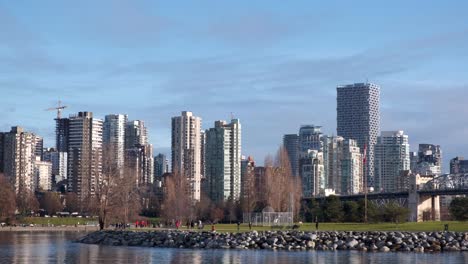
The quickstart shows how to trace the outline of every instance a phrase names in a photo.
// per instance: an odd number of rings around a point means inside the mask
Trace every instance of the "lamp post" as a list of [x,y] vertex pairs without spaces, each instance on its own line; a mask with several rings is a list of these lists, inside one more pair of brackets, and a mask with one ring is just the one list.
[[365,144],[364,147],[363,167],[364,186],[364,201],[365,205],[364,216],[364,222],[367,223],[368,221],[368,216],[367,218],[368,213],[368,209],[367,202],[368,204],[367,198],[367,194],[368,190],[367,185],[366,164],[367,158],[367,144]]

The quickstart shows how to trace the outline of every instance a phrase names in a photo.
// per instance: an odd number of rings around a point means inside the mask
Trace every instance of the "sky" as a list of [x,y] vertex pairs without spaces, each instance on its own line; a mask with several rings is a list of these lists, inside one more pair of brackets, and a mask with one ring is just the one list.
[[266,155],[275,153],[282,141],[283,134],[296,133],[302,124],[322,125],[325,134],[336,134],[336,85],[370,81],[381,86],[381,130],[403,130],[408,134],[412,151],[416,150],[419,143],[441,144],[444,158],[444,171],[448,170],[448,160],[456,156],[468,156],[468,20],[466,16],[468,1],[246,1],[132,1],[128,0],[72,1],[52,1],[0,0],[0,131],[9,131],[11,126],[19,125],[44,137],[46,146],[54,147],[54,113],[43,110],[57,104],[60,98],[68,107],[64,112],[65,116],[82,111],[92,111],[96,117],[104,118],[105,114],[124,113],[132,120],[144,120],[149,130],[149,138],[156,152],[170,153],[170,119],[186,109],[201,117],[203,129],[211,128],[216,120],[228,120],[233,116],[242,122],[242,154],[252,156],[261,164]]

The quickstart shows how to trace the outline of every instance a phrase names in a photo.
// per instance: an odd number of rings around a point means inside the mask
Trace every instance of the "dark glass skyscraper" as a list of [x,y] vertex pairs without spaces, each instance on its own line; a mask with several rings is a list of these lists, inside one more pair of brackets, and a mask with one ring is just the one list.
[[291,168],[291,172],[293,176],[299,176],[299,163],[298,165],[299,159],[299,136],[296,134],[287,134],[283,136],[283,145],[284,147],[287,152]]

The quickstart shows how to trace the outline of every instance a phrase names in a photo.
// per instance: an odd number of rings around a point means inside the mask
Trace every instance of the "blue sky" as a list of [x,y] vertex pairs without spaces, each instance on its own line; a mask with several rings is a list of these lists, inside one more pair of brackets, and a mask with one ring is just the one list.
[[203,128],[210,128],[215,120],[229,119],[231,112],[242,121],[243,128],[243,154],[254,156],[261,164],[266,154],[275,152],[285,133],[295,133],[302,124],[322,125],[325,133],[336,134],[336,85],[368,81],[381,85],[382,130],[404,130],[409,136],[412,150],[420,143],[439,143],[443,147],[446,170],[448,159],[458,155],[468,156],[468,105],[468,36],[467,1],[365,1],[170,1],[50,1],[0,0],[0,130],[7,131],[12,125],[20,125],[45,137],[47,146],[53,146],[55,113],[43,111],[60,99],[69,106],[64,115],[87,110],[100,117],[110,113],[127,113],[130,119],[144,119],[149,127],[151,141],[158,151],[168,153],[170,145],[170,118],[186,109],[203,118]]

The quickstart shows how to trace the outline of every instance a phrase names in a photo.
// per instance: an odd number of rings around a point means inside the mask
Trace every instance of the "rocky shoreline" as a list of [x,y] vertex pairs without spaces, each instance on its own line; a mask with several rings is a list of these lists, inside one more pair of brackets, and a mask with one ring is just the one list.
[[468,232],[463,233],[459,232],[339,232],[335,231],[321,232],[287,231],[275,231],[235,233],[200,232],[173,230],[145,232],[121,231],[112,231],[108,230],[91,233],[75,241],[80,243],[116,246],[129,246],[200,249],[256,249],[279,250],[294,250],[298,251],[313,250],[351,250],[381,252],[435,252],[458,251],[468,251]]

